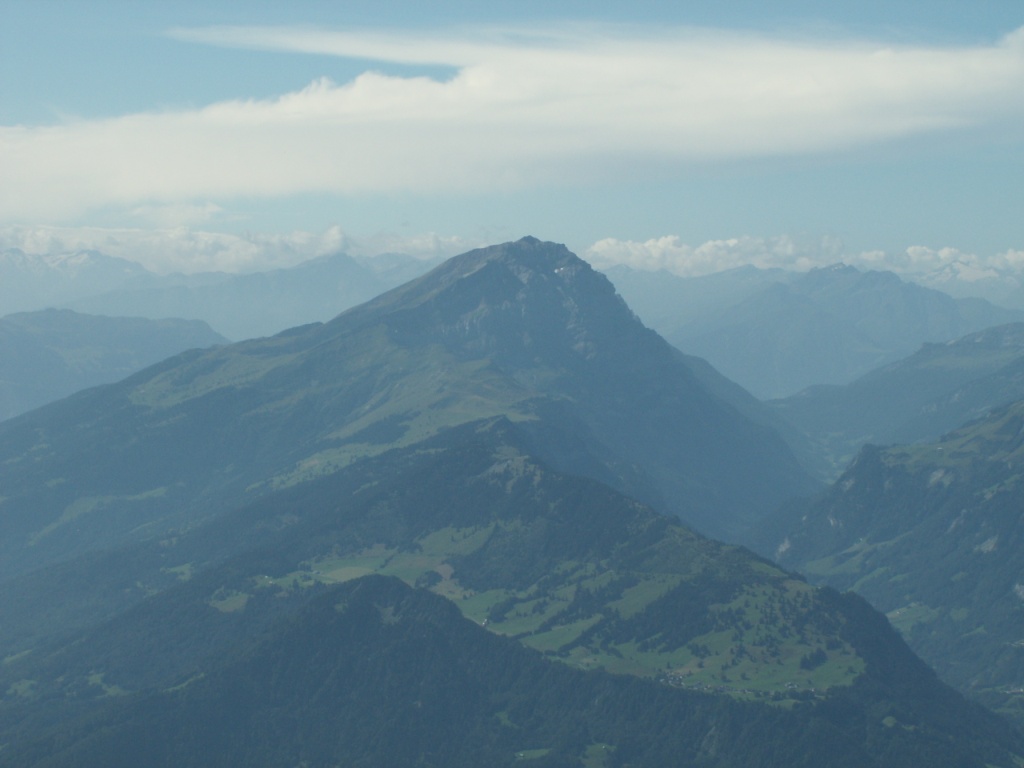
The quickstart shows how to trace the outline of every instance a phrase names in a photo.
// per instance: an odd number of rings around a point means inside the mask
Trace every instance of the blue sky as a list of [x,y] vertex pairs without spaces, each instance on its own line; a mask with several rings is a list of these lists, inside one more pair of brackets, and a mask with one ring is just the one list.
[[186,268],[245,268],[244,256],[230,264],[210,238],[292,237],[325,243],[389,244],[433,242],[441,250],[534,234],[606,260],[661,266],[703,254],[703,271],[771,252],[776,261],[871,257],[877,265],[961,261],[1016,269],[1024,256],[1024,6],[1017,0],[901,2],[497,2],[383,3],[358,2],[137,2],[0,0],[0,244],[45,247],[130,242],[156,248],[161,233],[193,243],[205,238]]

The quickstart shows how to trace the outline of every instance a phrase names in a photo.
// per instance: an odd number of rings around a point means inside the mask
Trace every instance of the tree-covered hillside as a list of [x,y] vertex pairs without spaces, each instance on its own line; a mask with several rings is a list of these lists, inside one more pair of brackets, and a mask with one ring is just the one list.
[[761,540],[765,549],[773,548],[781,562],[840,589],[857,589],[889,616],[915,649],[947,680],[1021,720],[1024,682],[1024,604],[1022,530],[1024,447],[1024,403],[1017,402],[928,444],[887,448],[867,447],[831,490],[812,503],[792,507]]

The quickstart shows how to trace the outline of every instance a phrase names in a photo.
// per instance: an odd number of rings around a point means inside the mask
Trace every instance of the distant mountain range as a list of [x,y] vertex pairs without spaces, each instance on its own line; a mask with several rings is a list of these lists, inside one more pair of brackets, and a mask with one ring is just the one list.
[[161,320],[83,315],[66,309],[19,313],[0,318],[0,420],[14,416],[86,388],[116,381],[157,362],[191,348],[201,348],[227,343],[227,339],[214,332],[203,321]]
[[[102,497],[135,525],[175,526],[209,513],[197,500],[211,472],[225,492],[248,493],[336,470],[356,457],[415,442],[456,424],[503,414],[535,432],[539,452],[559,468],[600,479],[714,535],[734,535],[785,498],[815,488],[778,435],[742,415],[708,385],[716,382],[706,369],[696,374],[687,359],[639,323],[605,278],[563,248],[528,240],[454,258],[428,275],[343,314],[331,322],[166,361],[111,388],[81,395],[0,427],[0,455],[13,460],[3,482],[7,498],[30,494],[24,512],[8,517],[7,524],[28,533],[38,525],[37,509],[52,514],[81,498]],[[93,520],[111,542],[106,513],[77,517],[74,536],[48,535],[34,547],[31,562],[87,546]],[[37,497],[41,477],[64,479],[48,493]],[[13,535],[0,548],[15,550],[23,539]],[[132,512],[135,497],[147,499],[144,513]],[[35,456],[31,470],[17,457]],[[729,480],[739,472],[745,479],[740,485]]]
[[967,422],[987,415],[990,410],[1024,398],[1024,324],[1016,323],[992,328],[943,343],[926,345],[908,358],[875,370],[845,386],[814,386],[790,397],[769,403],[780,415],[811,438],[823,472],[841,472],[866,442],[882,445],[933,440]]
[[16,250],[0,251],[0,310],[8,312],[29,311],[53,307],[69,308],[84,313],[157,319],[170,318],[201,319],[232,340],[271,335],[298,325],[325,320],[427,271],[433,263],[398,254],[389,254],[359,260],[344,254],[326,255],[291,268],[248,274],[213,273],[158,275],[133,262],[91,251],[55,256],[31,256]]
[[[889,272],[861,272],[852,267],[837,265],[802,273],[744,267],[694,279],[614,267],[607,272],[621,294],[646,323],[683,351],[709,360],[718,370],[762,399],[784,397],[814,384],[845,384],[876,367],[899,360],[927,342],[941,342],[994,325],[1024,320],[1024,311],[1002,309],[977,298],[952,299],[946,294],[903,281]],[[395,253],[360,259],[341,253],[316,258],[293,267],[248,274],[211,273],[158,275],[133,262],[92,251],[50,255],[29,255],[14,249],[0,252],[0,314],[58,307],[92,314],[139,317],[201,319],[232,340],[272,335],[293,326],[325,320],[422,274],[438,264]]]
[[87,391],[0,424],[0,616],[0,745],[0,765],[334,765],[598,765],[1013,766],[1024,754],[1024,740],[1005,723],[940,683],[879,615],[856,596],[818,589],[742,548],[712,541],[680,523],[678,517],[715,532],[743,532],[780,501],[814,488],[776,433],[740,413],[758,404],[641,325],[604,278],[559,245],[528,239],[467,253],[333,320],[262,339],[179,355],[117,383]]
[[1024,716],[1024,551],[1021,547],[1024,474],[1024,401],[1018,401],[927,444],[886,448],[867,446],[828,492],[813,502],[792,505],[765,529],[759,548],[772,551],[780,561],[838,589],[856,589],[887,614],[916,650],[948,680],[1022,722]]
[[1024,312],[1000,308],[980,299],[955,299],[944,293],[905,282],[891,272],[863,272],[842,264],[800,273],[744,267],[702,277],[685,278],[665,273],[636,272],[620,266],[607,271],[618,290],[644,321],[680,349],[708,360],[717,370],[763,399],[787,397],[813,384],[846,384],[871,370],[911,354],[923,343],[945,341],[992,326],[1024,320]]
[[0,314],[4,315],[64,306],[68,301],[142,281],[155,276],[137,263],[105,255],[96,251],[82,251],[73,253],[46,255],[31,255],[17,249],[0,250]]

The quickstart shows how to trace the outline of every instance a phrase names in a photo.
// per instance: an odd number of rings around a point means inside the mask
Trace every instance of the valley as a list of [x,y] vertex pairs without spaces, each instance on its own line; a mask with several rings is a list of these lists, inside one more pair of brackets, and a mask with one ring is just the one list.
[[0,768],[1024,768],[1024,127],[1024,17],[1020,0],[887,3],[439,2],[0,1]]
[[[262,338],[181,353],[106,386],[90,389],[0,423],[0,524],[2,531],[0,765],[129,765],[141,758],[123,745],[137,744],[183,766],[208,764],[211,755],[244,755],[246,765],[277,765],[294,757],[320,766],[332,755],[374,763],[412,760],[396,746],[409,740],[447,764],[665,765],[667,744],[695,765],[880,765],[1017,766],[1024,758],[1021,733],[962,693],[1015,715],[1011,674],[1018,661],[993,628],[1017,626],[1013,596],[975,616],[990,572],[929,570],[914,557],[942,564],[942,556],[916,545],[894,562],[877,559],[917,538],[885,504],[894,479],[854,508],[877,510],[835,528],[815,505],[877,483],[879,449],[868,446],[835,485],[826,487],[812,456],[830,428],[782,401],[762,404],[699,359],[682,354],[642,324],[605,278],[561,245],[528,239],[469,252],[332,319]],[[974,476],[1008,518],[995,533],[993,511],[970,541],[979,563],[1012,551],[1014,478],[997,478],[1016,458],[1015,415],[936,447],[891,448],[884,467],[909,461],[906,477],[929,476],[928,490],[895,498],[929,500]],[[1014,365],[1014,325],[944,347],[935,388],[918,394],[919,408]],[[957,665],[951,646],[968,641],[939,632],[949,622],[991,628],[975,644],[988,676]],[[944,605],[916,588],[947,581],[962,584],[969,603]],[[439,710],[462,711],[468,734],[457,746]],[[941,680],[862,597],[862,591],[941,674]],[[926,366],[909,359],[893,368],[894,387]],[[392,714],[409,706],[423,717],[399,727]],[[851,431],[842,450],[856,451],[867,438]],[[994,394],[971,407],[1001,414]],[[892,582],[902,591],[897,599],[871,587]]]

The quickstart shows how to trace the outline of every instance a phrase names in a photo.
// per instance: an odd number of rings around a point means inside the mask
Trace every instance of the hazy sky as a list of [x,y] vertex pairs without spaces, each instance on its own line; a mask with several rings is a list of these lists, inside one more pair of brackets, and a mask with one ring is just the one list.
[[231,240],[399,246],[408,239],[441,251],[532,234],[608,260],[663,265],[658,259],[702,259],[706,269],[756,251],[817,259],[870,252],[879,263],[966,254],[982,263],[1024,261],[1024,5],[1018,0],[887,2],[487,2],[139,2],[0,0],[0,245],[138,243],[175,239],[178,257],[191,268],[232,265]]

